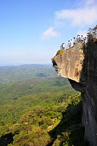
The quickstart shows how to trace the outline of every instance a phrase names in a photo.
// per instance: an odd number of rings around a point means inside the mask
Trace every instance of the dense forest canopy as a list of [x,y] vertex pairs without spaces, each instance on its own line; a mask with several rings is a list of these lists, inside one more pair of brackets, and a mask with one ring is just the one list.
[[[57,76],[54,70],[51,66],[35,65],[23,65],[25,66],[9,67],[0,67],[0,111],[0,146],[47,146],[45,145],[52,146],[50,145],[56,146],[60,145],[69,146],[73,145],[78,146],[86,145],[87,142],[83,139],[84,135],[84,128],[81,124],[81,100],[80,93],[72,89],[67,79],[64,79]],[[79,137],[78,135],[79,132]]]

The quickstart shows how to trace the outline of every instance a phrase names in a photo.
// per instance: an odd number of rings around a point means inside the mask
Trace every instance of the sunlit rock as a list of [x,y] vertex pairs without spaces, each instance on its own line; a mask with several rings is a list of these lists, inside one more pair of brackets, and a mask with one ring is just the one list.
[[59,50],[56,54],[52,59],[52,62],[54,67],[57,72],[58,75],[69,79],[70,83],[75,90],[80,91],[82,96],[83,108],[82,123],[84,124],[85,128],[85,138],[90,142],[90,146],[97,146],[97,43],[92,41],[90,41],[86,44],[77,43],[79,44],[77,44],[73,47],[66,50]]

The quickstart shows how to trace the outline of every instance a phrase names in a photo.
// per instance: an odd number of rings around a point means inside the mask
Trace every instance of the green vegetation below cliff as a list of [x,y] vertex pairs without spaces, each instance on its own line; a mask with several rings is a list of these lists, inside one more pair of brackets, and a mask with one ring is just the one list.
[[68,81],[68,80],[62,78],[56,77],[57,78],[52,78],[48,77],[50,78],[37,78],[21,80],[17,82],[11,82],[4,84],[0,84],[0,146],[84,146],[88,145],[86,141],[84,139],[84,128],[81,123],[81,107],[82,105],[81,100],[80,93],[72,89]]

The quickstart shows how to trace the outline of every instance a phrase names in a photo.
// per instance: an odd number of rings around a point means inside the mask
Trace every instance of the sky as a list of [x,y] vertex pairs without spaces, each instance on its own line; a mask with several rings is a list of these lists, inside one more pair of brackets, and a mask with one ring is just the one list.
[[75,36],[75,38],[77,34],[81,34],[86,35],[88,28],[93,28],[97,23],[97,0],[42,0],[0,0],[0,66],[10,65],[29,64],[46,64],[51,63],[51,58],[55,55],[57,51],[60,47],[61,43],[66,43]]

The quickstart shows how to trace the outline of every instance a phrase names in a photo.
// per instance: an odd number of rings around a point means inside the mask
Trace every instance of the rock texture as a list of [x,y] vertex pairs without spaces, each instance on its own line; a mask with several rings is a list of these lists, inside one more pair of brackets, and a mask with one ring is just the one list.
[[83,45],[79,43],[77,44],[73,47],[69,49],[60,51],[52,59],[53,66],[54,66],[56,70],[58,75],[69,79],[70,83],[74,89],[80,91],[82,96],[83,104],[83,110],[82,121],[85,127],[85,138],[90,142],[90,146],[97,146],[97,43],[92,41],[91,41],[84,45]]

